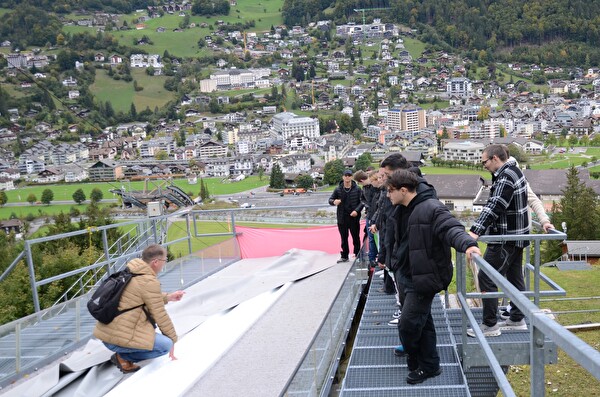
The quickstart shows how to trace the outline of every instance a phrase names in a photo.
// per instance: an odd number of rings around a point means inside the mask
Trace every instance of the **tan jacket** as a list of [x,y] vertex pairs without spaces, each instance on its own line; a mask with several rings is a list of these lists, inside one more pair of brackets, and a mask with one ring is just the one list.
[[[133,277],[123,292],[119,306],[120,311],[143,304],[154,319],[161,332],[175,343],[177,339],[175,328],[165,308],[167,301],[167,294],[161,292],[161,287],[156,275],[149,265],[140,259],[135,259],[126,264],[132,273],[141,275]],[[155,337],[155,330],[141,306],[119,315],[109,325],[97,322],[93,333],[95,337],[105,342],[123,347],[148,350],[153,349]]]

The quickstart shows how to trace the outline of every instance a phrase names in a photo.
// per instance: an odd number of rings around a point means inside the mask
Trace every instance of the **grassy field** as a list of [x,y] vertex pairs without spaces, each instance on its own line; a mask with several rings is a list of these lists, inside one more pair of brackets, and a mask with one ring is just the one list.
[[[109,190],[119,188],[123,185],[127,191],[136,190],[144,190],[144,181],[137,181],[135,182],[114,182],[59,184],[55,185],[35,185],[20,188],[6,192],[9,203],[20,202],[26,202],[28,195],[33,194],[40,200],[43,190],[48,189],[52,190],[54,194],[54,201],[72,201],[72,195],[76,190],[81,188],[89,200],[92,189],[97,188],[101,190],[105,199],[116,198]],[[207,186],[211,195],[218,195],[233,194],[257,188],[263,186],[268,185],[269,181],[268,176],[263,177],[262,181],[256,176],[250,176],[239,182],[232,182],[224,181],[220,178],[205,178],[204,182]],[[191,193],[194,197],[199,194],[200,186],[199,184],[190,185],[186,179],[178,179],[173,181],[175,185],[182,189],[185,193]],[[158,185],[150,181],[148,184],[148,190],[153,190]]]
[[425,43],[419,40],[407,37],[403,37],[405,48],[410,54],[412,58],[416,60],[417,58],[421,57],[422,54],[425,49]]
[[[8,203],[20,202],[25,203],[29,194],[34,194],[40,200],[43,190],[50,189],[54,192],[54,201],[72,201],[72,194],[81,187],[89,200],[92,189],[99,188],[103,193],[103,199],[114,199],[119,198],[108,190],[118,188],[123,185],[127,191],[136,190],[144,190],[144,181],[137,182],[85,183],[69,184],[47,185],[42,186],[38,185],[7,191]],[[40,204],[21,206],[0,207],[0,219],[8,219],[13,215],[24,217],[30,214],[37,216],[51,216],[63,212],[69,212],[71,207],[74,206],[82,211],[86,208],[85,204],[78,206],[74,201],[68,204],[52,204],[48,206]],[[205,182],[211,195],[222,195],[235,194],[267,185],[269,181],[268,177],[263,177],[262,181],[256,176],[251,176],[239,182],[225,182],[220,178],[205,178]],[[173,181],[175,185],[179,187],[185,192],[195,197],[199,194],[200,184],[190,185],[185,178]],[[157,185],[150,182],[147,190],[153,190]],[[107,203],[100,205],[110,205]]]
[[133,86],[133,82],[126,82],[122,80],[115,80],[108,76],[106,71],[100,69],[97,71],[95,81],[90,87],[91,92],[99,101],[106,102],[110,102],[115,111],[129,112],[131,103],[134,103],[138,112],[148,108],[153,111],[155,107],[162,107],[170,100],[175,98],[174,93],[167,91],[164,87],[164,83],[167,78],[166,76],[147,76],[144,69],[138,68],[131,68],[131,76],[143,90],[135,92]]
[[[131,46],[145,35],[151,40],[152,44],[141,46],[147,53],[155,53],[162,56],[166,49],[171,54],[181,57],[198,57],[207,55],[211,52],[205,48],[199,49],[197,44],[199,39],[211,34],[212,30],[208,28],[200,28],[199,25],[204,22],[216,28],[216,22],[220,20],[234,24],[255,20],[255,26],[247,30],[251,32],[262,32],[269,31],[272,26],[277,26],[282,24],[281,8],[284,0],[238,0],[237,5],[232,7],[228,16],[203,17],[199,16],[190,16],[190,23],[195,23],[197,27],[185,29],[180,32],[173,32],[179,25],[183,18],[176,15],[166,14],[162,17],[145,22],[145,28],[140,30],[132,29],[125,31],[111,32],[121,44]],[[96,33],[92,29],[78,26],[68,26],[63,28],[68,33],[85,32]],[[134,26],[136,18],[147,13],[134,13],[123,17],[129,26]],[[163,27],[167,30],[163,33],[155,32],[158,27]]]
[[[36,217],[41,217],[57,215],[61,212],[66,213],[70,212],[71,207],[77,208],[81,213],[87,208],[87,204],[77,205],[73,202],[72,204],[64,204],[50,205],[48,206],[41,204],[30,206],[0,207],[0,219],[8,219],[15,215],[19,218],[24,218],[31,214]],[[101,204],[99,205],[102,207],[108,206],[110,204]]]
[[[578,365],[564,352],[564,351],[558,350],[558,365],[546,365],[546,395],[565,397],[578,396],[600,396],[600,383]],[[555,281],[567,291],[567,298],[586,297],[597,295],[596,291],[600,281],[600,266],[594,266],[591,270],[579,271],[561,271],[556,268],[542,268],[543,273]],[[598,310],[600,305],[598,299],[587,299],[572,301],[553,301],[549,298],[541,301],[540,307],[557,311]],[[518,396],[529,396],[529,366],[511,366],[508,377]],[[566,313],[557,315],[557,321],[563,325],[600,323],[600,312],[586,312],[584,313]],[[600,350],[600,330],[577,332],[577,336],[597,350]]]
[[476,170],[457,168],[436,167],[432,166],[421,167],[421,170],[426,177],[427,174],[432,175],[480,175],[486,178],[490,178],[490,173],[484,170]]

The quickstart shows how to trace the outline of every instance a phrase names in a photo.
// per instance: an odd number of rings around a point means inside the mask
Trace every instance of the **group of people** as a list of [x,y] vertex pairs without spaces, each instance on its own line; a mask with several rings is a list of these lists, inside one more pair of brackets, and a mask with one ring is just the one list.
[[[360,255],[360,221],[362,210],[366,210],[366,230],[368,237],[369,263],[382,269],[384,277],[383,292],[395,294],[399,309],[395,315],[401,344],[393,350],[397,356],[406,356],[409,373],[406,380],[409,384],[416,384],[441,374],[435,327],[431,313],[431,305],[436,294],[447,288],[452,278],[452,247],[468,256],[481,255],[477,241],[481,235],[526,235],[530,229],[530,208],[535,212],[545,231],[554,228],[544,210],[541,202],[532,191],[517,164],[504,145],[490,145],[483,150],[481,164],[493,175],[489,198],[481,213],[468,232],[437,197],[435,188],[424,179],[418,167],[412,167],[400,153],[389,154],[380,164],[379,170],[359,171],[345,170],[341,181],[329,198],[329,204],[337,207],[337,224],[341,239],[340,262],[348,262],[350,257],[349,237],[352,238],[354,256]],[[167,250],[154,243],[143,250],[141,258],[130,261],[127,266],[135,276],[126,286],[120,299],[119,310],[124,312],[107,325],[98,321],[93,333],[112,352],[111,361],[122,373],[131,373],[140,369],[136,362],[168,354],[173,359],[177,334],[165,307],[168,302],[181,300],[185,291],[162,292],[157,276],[167,261]],[[523,249],[529,245],[527,240],[508,241],[489,242],[483,258],[520,291],[526,290],[522,270]],[[503,313],[498,313],[498,298],[483,299],[483,320],[480,328],[485,336],[499,336],[502,331],[527,329],[523,313],[512,303]],[[481,292],[497,292],[497,285],[481,270],[477,275]],[[470,328],[466,333],[475,337],[475,332]]]
[[[406,356],[408,369],[407,383],[416,384],[441,374],[440,360],[436,346],[437,342],[431,307],[435,294],[446,289],[452,277],[452,264],[451,247],[466,254],[469,260],[473,254],[482,256],[477,241],[480,235],[522,235],[530,233],[530,222],[529,206],[535,211],[545,231],[554,228],[544,211],[542,203],[531,190],[517,163],[504,145],[490,145],[483,150],[481,165],[493,175],[490,196],[480,215],[468,232],[465,228],[438,199],[434,186],[428,184],[417,167],[412,167],[400,153],[389,154],[380,164],[379,170],[359,171],[354,175],[351,170],[344,171],[343,179],[329,198],[329,204],[337,206],[337,221],[342,241],[340,262],[347,262],[349,253],[348,234],[352,234],[354,254],[358,255],[360,251],[359,225],[362,208],[366,208],[366,230],[368,237],[369,264],[382,268],[384,277],[382,292],[395,294],[399,308],[390,324],[397,324],[401,343],[393,350],[397,356]],[[529,242],[521,240],[489,243],[483,258],[520,290],[526,290],[522,270],[522,254]],[[480,326],[484,336],[499,336],[502,330],[520,330],[527,329],[523,313],[513,304],[508,306],[506,311],[498,314],[498,298],[483,299],[483,321]],[[481,270],[478,275],[481,292],[497,292],[497,285]],[[468,329],[468,336],[475,336],[474,330]],[[362,192],[357,183],[363,184]],[[380,244],[374,244],[377,236]]]

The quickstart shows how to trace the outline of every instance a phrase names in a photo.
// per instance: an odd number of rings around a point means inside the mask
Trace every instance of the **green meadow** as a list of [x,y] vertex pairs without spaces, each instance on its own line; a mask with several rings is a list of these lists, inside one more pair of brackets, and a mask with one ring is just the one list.
[[[145,190],[150,191],[156,189],[159,185],[159,181],[149,181],[147,184],[143,181],[127,182],[129,181],[114,181],[112,182],[84,183],[61,184],[51,185],[34,185],[11,190],[6,192],[9,203],[20,202],[25,203],[29,194],[33,194],[40,200],[43,190],[48,189],[52,190],[54,194],[54,201],[73,201],[72,195],[75,191],[81,188],[89,200],[91,192],[95,187],[102,191],[104,199],[108,199],[117,198],[109,190],[124,187],[127,191],[136,190]],[[250,176],[239,182],[230,182],[221,178],[204,178],[204,183],[208,188],[211,195],[220,195],[233,194],[257,188],[269,184],[269,178],[265,175],[261,181],[258,176]],[[173,183],[187,193],[191,193],[195,198],[199,193],[200,188],[199,179],[197,184],[189,184],[187,178],[173,180]]]
[[131,68],[131,76],[143,90],[136,92],[133,87],[133,82],[128,82],[121,80],[115,80],[108,76],[107,72],[101,69],[97,70],[95,81],[90,87],[92,94],[101,102],[110,102],[115,111],[129,112],[132,103],[134,103],[138,112],[148,108],[153,111],[155,107],[161,108],[169,101],[175,98],[175,93],[168,91],[164,88],[164,83],[167,78],[166,76],[149,76],[145,73],[145,69],[137,68]]
[[[281,8],[284,0],[262,0],[258,2],[254,0],[238,0],[237,5],[231,7],[229,15],[208,17],[200,16],[190,16],[190,23],[195,23],[196,27],[185,29],[179,32],[175,32],[183,18],[175,14],[171,15],[167,14],[160,18],[153,19],[145,22],[145,27],[139,30],[135,29],[135,20],[146,13],[136,13],[123,16],[122,20],[125,20],[131,29],[124,31],[116,31],[110,32],[121,44],[135,47],[138,40],[145,36],[151,40],[153,44],[138,46],[146,52],[163,55],[166,50],[171,54],[181,57],[200,57],[211,53],[207,48],[199,49],[197,44],[200,38],[210,35],[213,30],[198,27],[204,22],[216,29],[216,24],[219,20],[233,24],[238,23],[243,23],[254,20],[255,26],[246,31],[251,32],[262,32],[269,31],[272,26],[277,26],[282,24]],[[65,26],[64,31],[70,33],[88,32],[95,35],[95,29],[77,26]],[[155,30],[161,26],[167,31],[160,33]]]
[[[84,212],[87,207],[87,204],[78,205],[74,202],[71,204],[52,204],[48,206],[41,204],[37,204],[24,206],[6,207],[0,207],[0,219],[9,219],[14,216],[23,219],[30,215],[37,217],[49,217],[63,213],[69,213],[71,208],[73,207],[77,208],[80,212]],[[108,206],[110,204],[101,204],[99,205],[102,207]]]

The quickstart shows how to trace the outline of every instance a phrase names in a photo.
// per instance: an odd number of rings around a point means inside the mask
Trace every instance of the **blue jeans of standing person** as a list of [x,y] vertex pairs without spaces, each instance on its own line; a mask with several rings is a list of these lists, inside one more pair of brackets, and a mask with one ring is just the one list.
[[155,338],[154,345],[152,350],[148,350],[133,348],[129,348],[111,344],[109,343],[103,342],[106,347],[113,352],[118,353],[120,357],[133,363],[158,357],[167,354],[173,346],[173,343],[171,339],[161,334],[156,333]]
[[[517,247],[513,244],[488,244],[484,255],[484,259],[513,285],[520,291],[525,291],[526,287],[524,281],[522,266],[523,252],[523,248]],[[498,298],[486,298],[482,299],[483,311],[483,323],[488,326],[493,326],[497,323],[498,303]],[[479,284],[481,292],[498,292],[498,287],[483,271],[479,271],[478,276]],[[518,307],[511,303],[510,320],[516,322],[520,321],[525,317]]]
[[369,228],[372,224],[370,219],[366,219],[366,227],[368,239],[368,244],[369,250],[368,257],[370,262],[375,262],[375,261],[377,257],[378,251],[374,236],[372,232],[371,232]]
[[431,312],[431,307],[433,299],[435,295],[425,295],[417,293],[413,290],[406,291],[402,308],[402,313],[399,320],[399,329],[401,342],[407,355],[407,364],[410,372],[419,368],[428,373],[433,373],[439,369],[440,358],[436,346],[436,332],[434,323]]

